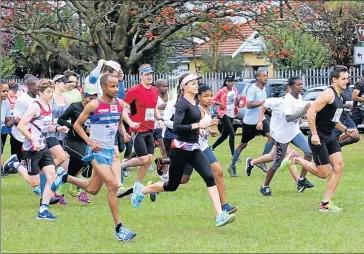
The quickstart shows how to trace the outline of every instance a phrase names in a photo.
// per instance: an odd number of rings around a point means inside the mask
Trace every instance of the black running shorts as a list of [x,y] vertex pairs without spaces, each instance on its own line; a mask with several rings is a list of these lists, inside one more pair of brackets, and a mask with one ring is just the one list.
[[41,169],[45,167],[50,165],[54,165],[54,161],[52,156],[48,148],[47,147],[38,151],[23,151],[23,155],[26,160],[27,167],[29,176],[30,175],[38,175]]
[[257,130],[256,127],[258,125],[250,125],[243,123],[242,130],[243,131],[242,134],[241,143],[243,143],[245,144],[255,138],[255,136],[259,134],[263,136],[265,136],[267,135],[265,134],[270,132],[269,123],[267,119],[266,119],[262,121],[263,125],[263,130]]
[[153,135],[153,131],[150,131],[146,132],[132,133],[134,148],[134,150],[138,157],[140,157],[145,156],[151,154],[153,156],[155,147]]
[[[335,153],[340,152],[341,152],[341,148],[339,143],[337,139],[332,138],[334,139],[325,142],[321,141],[321,145],[315,145],[311,143],[311,135],[309,135],[308,140],[309,140],[309,144],[313,154],[313,157],[315,164],[319,166],[324,165],[330,164],[329,156]],[[322,139],[320,138],[320,140],[324,140]]]

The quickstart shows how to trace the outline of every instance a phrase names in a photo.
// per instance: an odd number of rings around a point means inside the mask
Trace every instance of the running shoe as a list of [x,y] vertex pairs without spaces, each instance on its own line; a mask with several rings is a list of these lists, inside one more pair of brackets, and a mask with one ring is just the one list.
[[34,190],[32,190],[34,194],[39,195],[37,196],[41,196],[41,187],[39,186],[36,187],[32,189]]
[[17,155],[13,154],[15,155],[11,155],[9,158],[4,164],[3,169],[4,167],[4,172],[8,174],[14,174],[18,173],[18,170],[15,168],[14,163],[19,162],[17,156]]
[[144,195],[141,191],[141,190],[144,186],[140,182],[136,182],[133,187],[133,192],[131,201],[134,208],[140,208],[140,205],[143,200],[145,196]]
[[299,156],[299,154],[294,150],[292,150],[288,156],[282,161],[280,168],[282,172],[288,170],[288,167],[292,165],[293,164],[293,160],[292,159]]
[[329,203],[324,206],[322,202],[320,203],[320,207],[319,211],[322,212],[341,212],[345,211],[341,208],[337,206],[332,202],[334,201],[330,201]]
[[126,189],[122,192],[117,194],[117,198],[121,198],[129,195],[133,193],[133,186],[132,186],[128,188],[124,188]]
[[65,170],[61,167],[60,166],[57,170],[55,179],[53,181],[51,185],[51,189],[54,193],[56,191],[58,187],[65,183],[67,183],[62,180],[63,176],[67,174],[67,171]]
[[122,194],[125,190],[125,188],[123,184],[122,184],[118,187],[117,196],[118,196]]
[[298,193],[299,192],[305,192],[303,191],[307,188],[311,188],[315,186],[311,183],[311,182],[306,179],[308,178],[303,178],[302,180],[298,179],[297,186]]
[[[53,196],[52,196],[49,203],[50,206],[53,205],[57,204],[60,200],[60,199]],[[42,199],[40,199],[40,206],[42,203]]]
[[59,200],[58,204],[62,206],[68,205],[67,204],[67,203],[65,199],[63,194],[60,195],[56,193],[55,192],[54,197],[59,198]]
[[266,173],[268,172],[268,168],[267,168],[265,163],[259,163],[254,166],[256,166],[260,168],[260,169]]
[[251,158],[247,158],[246,160],[246,164],[245,169],[246,176],[250,176],[251,174],[252,169],[255,167],[251,165],[252,158],[251,160]]
[[[154,192],[152,192],[148,195],[150,196],[150,200],[153,202],[157,201],[156,200],[157,194]],[[147,186],[151,185],[152,184],[154,183],[152,181],[148,181]]]
[[260,192],[264,195],[262,196],[272,196],[272,194],[271,190],[269,186],[263,187],[265,186],[261,186]]
[[228,169],[227,169],[231,177],[238,177],[238,175],[236,173],[236,169],[235,165],[234,167],[230,165]]
[[236,206],[232,206],[227,203],[222,206],[222,210],[228,213],[228,214],[232,214],[236,212],[237,212],[238,208]]
[[51,220],[55,220],[58,218],[52,214],[47,210],[44,210],[42,213],[38,211],[38,214],[37,219],[41,220],[42,219]]
[[79,193],[77,197],[78,201],[82,204],[87,204],[91,203],[91,201],[88,197],[87,193],[86,192],[82,192],[80,193]]
[[117,240],[127,242],[133,239],[136,235],[136,233],[122,226],[121,226],[118,232],[116,232],[116,238]]
[[225,211],[221,211],[219,215],[216,216],[216,226],[218,227],[226,225],[233,222],[235,220],[236,216],[235,214],[229,214]]
[[72,184],[70,184],[68,188],[68,193],[73,197],[77,197],[78,195],[78,190],[76,185]]

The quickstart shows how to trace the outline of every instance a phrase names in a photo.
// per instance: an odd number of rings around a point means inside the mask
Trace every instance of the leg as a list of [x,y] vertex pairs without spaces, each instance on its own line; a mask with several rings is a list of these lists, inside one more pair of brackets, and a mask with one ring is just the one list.
[[53,190],[52,192],[51,187],[53,181],[55,178],[55,166],[53,165],[48,165],[50,166],[43,167],[42,170],[45,175],[46,179],[46,183],[42,197],[42,204],[50,205],[49,204],[49,202],[53,194]]
[[288,148],[288,144],[282,143],[275,141],[274,160],[272,164],[272,165],[268,171],[264,184],[264,188],[265,187],[269,186],[272,179],[275,173],[280,166],[286,154],[287,148]]
[[22,158],[22,145],[23,143],[14,138],[13,135],[11,135],[10,140],[11,150],[11,154],[16,154],[18,158],[19,162],[21,162]]
[[113,161],[111,165],[111,170],[118,184],[118,186],[121,186],[121,173],[120,158],[119,147],[116,145],[115,144],[114,151]]
[[222,132],[220,136],[215,142],[212,146],[212,148],[213,150],[219,146],[223,141],[225,141],[228,136],[230,131],[229,132],[230,127],[232,128],[231,124],[230,123],[229,117],[226,115],[224,115],[221,119],[220,115],[219,118],[222,124]]
[[[292,141],[292,143],[304,152],[304,159],[307,161],[312,161],[312,152],[309,145],[307,140],[303,134],[301,133],[299,133]],[[300,177],[301,180],[304,179],[307,173],[307,171],[303,166],[302,169]],[[307,185],[306,187],[308,187]],[[312,185],[311,187],[313,187]]]

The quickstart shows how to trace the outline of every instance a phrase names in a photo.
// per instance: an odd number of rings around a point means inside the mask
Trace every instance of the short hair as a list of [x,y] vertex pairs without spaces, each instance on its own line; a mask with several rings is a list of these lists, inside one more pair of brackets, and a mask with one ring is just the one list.
[[339,79],[341,73],[345,72],[349,72],[348,71],[347,67],[346,67],[342,65],[338,65],[333,67],[330,73],[330,81],[332,84],[333,78]]
[[211,91],[212,93],[212,88],[210,86],[206,85],[201,85],[200,87],[199,85],[198,91],[198,95],[200,95],[205,92],[207,91]]
[[109,78],[118,78],[110,74],[104,74],[100,79],[100,85],[103,86],[107,86],[105,85],[109,84]]
[[267,73],[266,72],[265,70],[259,70],[257,71],[256,71],[255,75],[255,79],[257,79],[263,72]]
[[288,79],[288,85],[291,86],[295,84],[298,80],[301,80],[301,78],[296,76],[294,77],[292,77]]
[[55,89],[53,88],[55,88],[55,84],[54,84],[53,80],[47,79],[43,79],[39,80],[36,84],[36,88],[38,91],[43,93],[47,88]]
[[103,65],[101,72],[103,73],[107,72],[111,73],[116,72],[116,70],[112,68],[113,67],[107,65]]
[[36,84],[39,80],[40,81],[37,77],[33,76],[31,76],[27,78],[25,82],[25,85],[31,84],[35,84],[34,83]]
[[67,77],[67,78],[71,76],[75,76],[78,80],[79,76],[76,72],[75,72],[71,70],[68,70],[64,71],[63,75]]
[[288,83],[284,85],[284,92],[287,92],[290,87],[289,83]]
[[168,84],[168,81],[165,79],[159,79],[155,81],[155,85],[158,86],[164,84]]

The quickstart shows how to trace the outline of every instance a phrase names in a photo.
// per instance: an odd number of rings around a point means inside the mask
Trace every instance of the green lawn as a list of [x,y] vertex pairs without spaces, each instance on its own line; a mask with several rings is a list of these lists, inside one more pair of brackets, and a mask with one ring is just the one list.
[[[266,175],[259,169],[255,169],[249,178],[244,175],[245,158],[259,156],[263,149],[264,139],[259,137],[251,143],[241,156],[242,162],[238,164],[239,178],[230,178],[225,170],[225,181],[229,203],[239,207],[235,223],[217,229],[215,225],[215,215],[203,181],[198,174],[194,173],[190,183],[179,188],[177,192],[159,194],[155,204],[146,198],[139,210],[133,209],[129,199],[118,200],[123,224],[138,233],[130,243],[119,242],[115,239],[113,222],[107,203],[105,188],[98,196],[92,197],[92,204],[84,207],[67,195],[68,207],[52,206],[51,211],[60,218],[56,221],[38,221],[36,217],[39,200],[32,192],[30,187],[16,174],[1,179],[1,252],[79,253],[148,252],[158,253],[165,252],[290,252],[364,252],[364,211],[363,200],[364,172],[363,139],[358,144],[344,148],[345,171],[335,197],[335,203],[344,208],[345,212],[339,214],[319,213],[318,208],[327,182],[311,175],[307,176],[316,186],[302,194],[297,192],[296,187],[288,172],[278,172],[271,185],[274,197],[263,197],[259,191]],[[214,152],[223,166],[226,169],[231,158],[226,142]],[[156,172],[148,172],[147,179],[158,180]],[[135,171],[126,180],[126,184],[132,184]],[[9,144],[5,150],[5,159],[9,154]],[[240,141],[240,135],[235,139]]]

